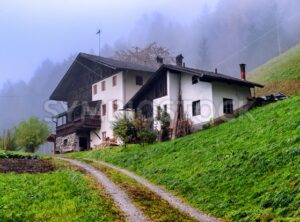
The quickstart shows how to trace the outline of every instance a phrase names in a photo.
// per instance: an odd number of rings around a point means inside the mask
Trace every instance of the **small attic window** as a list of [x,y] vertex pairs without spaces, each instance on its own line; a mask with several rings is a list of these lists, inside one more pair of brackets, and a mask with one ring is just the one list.
[[198,76],[194,76],[196,75],[192,76],[192,84],[196,84],[200,81],[199,80]]

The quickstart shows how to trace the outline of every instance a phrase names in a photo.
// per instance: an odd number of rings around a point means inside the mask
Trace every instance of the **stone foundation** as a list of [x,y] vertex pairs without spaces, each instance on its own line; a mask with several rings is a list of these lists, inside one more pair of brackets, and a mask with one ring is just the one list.
[[56,140],[56,152],[62,153],[66,152],[77,151],[81,150],[79,148],[79,138],[76,133],[72,133],[74,134],[70,134],[63,137],[57,137]]

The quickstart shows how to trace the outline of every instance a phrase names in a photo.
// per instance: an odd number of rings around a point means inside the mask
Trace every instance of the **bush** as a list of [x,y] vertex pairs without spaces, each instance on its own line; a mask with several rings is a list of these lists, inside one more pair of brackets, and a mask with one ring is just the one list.
[[136,118],[133,122],[133,124],[135,128],[137,137],[136,136],[136,141],[143,146],[147,143],[147,144],[151,144],[155,142],[157,137],[157,133],[154,132],[151,128],[151,124],[147,119],[141,118]]
[[124,147],[126,148],[127,144],[131,142],[134,138],[136,134],[135,132],[135,128],[132,122],[132,120],[125,116],[121,116],[123,117],[118,117],[116,121],[113,122],[113,131],[114,135],[122,141]]
[[47,124],[38,120],[37,118],[33,117],[32,117],[25,121],[21,122],[17,127],[15,137],[16,135],[16,142],[17,146],[24,148],[26,152],[31,152],[33,153],[39,146],[45,142],[49,134],[49,130]]

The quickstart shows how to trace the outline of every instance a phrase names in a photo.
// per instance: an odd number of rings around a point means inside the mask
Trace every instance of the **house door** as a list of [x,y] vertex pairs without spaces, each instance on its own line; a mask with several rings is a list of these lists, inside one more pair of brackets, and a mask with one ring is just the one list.
[[87,150],[88,148],[88,141],[87,137],[79,137],[79,144],[80,150]]

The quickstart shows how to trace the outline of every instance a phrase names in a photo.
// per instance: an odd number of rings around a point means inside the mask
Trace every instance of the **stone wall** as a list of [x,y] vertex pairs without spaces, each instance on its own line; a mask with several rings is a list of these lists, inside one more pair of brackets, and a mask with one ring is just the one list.
[[65,152],[75,151],[79,151],[79,139],[76,133],[72,133],[74,134],[70,134],[63,137],[57,137],[56,140],[56,152],[64,153]]

